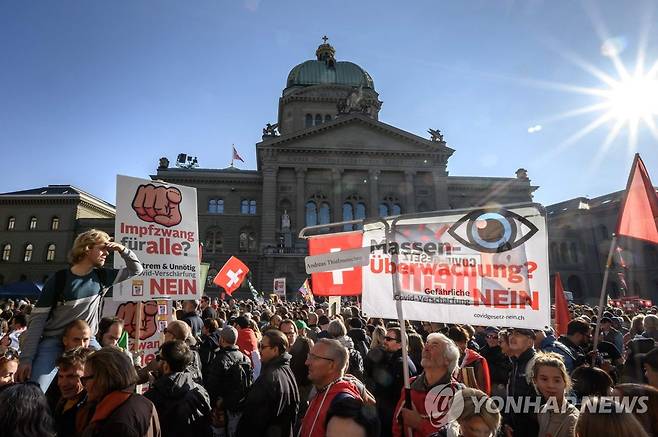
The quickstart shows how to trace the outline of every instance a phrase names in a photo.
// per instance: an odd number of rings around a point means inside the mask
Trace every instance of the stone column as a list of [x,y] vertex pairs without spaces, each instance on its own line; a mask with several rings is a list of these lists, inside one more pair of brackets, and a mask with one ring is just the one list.
[[296,176],[296,215],[295,222],[291,228],[296,229],[296,233],[295,238],[299,232],[305,225],[305,207],[306,203],[305,186],[305,180],[306,168],[295,168]]
[[445,169],[441,170],[436,170],[432,173],[435,197],[435,210],[444,210],[449,209],[448,193],[447,184],[447,173]]
[[405,173],[405,190],[406,188],[405,198],[406,208],[402,210],[405,213],[414,213],[416,210],[416,199],[415,192],[414,177],[416,172],[412,170],[406,170]]
[[261,210],[261,233],[260,240],[262,249],[268,246],[275,246],[276,242],[277,216],[276,218],[277,178],[278,168],[272,165],[263,166],[262,174],[263,178],[262,203]]
[[333,213],[332,216],[332,221],[337,222],[342,221],[342,206],[343,202],[342,193],[342,179],[343,169],[332,168],[332,186],[331,188],[332,194],[331,198],[333,203],[332,208]]
[[369,178],[368,180],[370,192],[369,199],[368,212],[367,217],[372,218],[378,217],[378,206],[380,202],[378,188],[378,177],[380,173],[380,170],[370,169],[369,172]]

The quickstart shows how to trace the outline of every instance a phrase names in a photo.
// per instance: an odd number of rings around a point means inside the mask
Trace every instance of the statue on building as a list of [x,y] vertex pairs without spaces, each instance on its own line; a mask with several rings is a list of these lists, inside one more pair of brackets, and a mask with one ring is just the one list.
[[262,131],[263,133],[262,137],[275,137],[279,135],[278,128],[278,123],[274,123],[274,124],[267,123],[265,129],[264,127]]
[[282,231],[289,231],[291,227],[290,217],[285,209],[281,217],[281,227]]
[[161,157],[159,160],[159,164],[158,169],[166,169],[168,168],[170,163],[168,159],[165,157]]
[[529,180],[527,170],[523,168],[520,168],[515,172],[517,179],[525,180]]
[[433,142],[444,142],[444,137],[440,130],[428,129],[428,133],[432,136],[430,140]]

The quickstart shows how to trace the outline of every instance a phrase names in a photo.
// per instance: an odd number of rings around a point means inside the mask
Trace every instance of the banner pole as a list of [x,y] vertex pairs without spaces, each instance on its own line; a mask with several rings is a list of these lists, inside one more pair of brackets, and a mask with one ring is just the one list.
[[600,330],[601,320],[605,303],[607,284],[612,259],[617,241],[617,235],[613,234],[605,268],[604,275],[601,288],[597,318],[594,337],[592,361],[592,366],[594,366],[596,358],[596,353],[598,349]]
[[[135,350],[138,354],[140,350],[141,336],[142,315],[143,311],[143,301],[138,301],[136,311],[137,312],[136,317],[135,342]],[[141,364],[146,364],[145,362]]]

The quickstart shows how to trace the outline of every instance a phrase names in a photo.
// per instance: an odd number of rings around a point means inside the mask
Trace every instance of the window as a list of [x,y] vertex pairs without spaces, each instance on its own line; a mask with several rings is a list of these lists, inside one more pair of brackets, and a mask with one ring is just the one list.
[[564,241],[560,245],[560,252],[561,258],[563,263],[569,263],[570,259],[569,260],[569,255],[567,245]]
[[383,200],[379,205],[378,209],[380,217],[395,216],[401,214],[401,207],[399,201],[396,197],[390,196],[386,196]]
[[600,225],[599,228],[600,238],[604,240],[610,238],[607,227],[604,225]]
[[391,209],[393,217],[401,214],[401,206],[398,204],[393,204]]
[[315,202],[311,201],[307,202],[305,210],[306,210],[306,226],[313,226],[317,225],[317,207]]
[[14,230],[15,228],[15,217],[9,217],[7,226],[7,230]]
[[327,202],[323,202],[320,207],[319,215],[318,216],[318,220],[319,224],[327,224],[331,222],[330,213],[330,207],[328,203]]
[[35,217],[31,217],[29,225],[29,229],[31,230],[35,230],[37,227],[37,218]]
[[310,114],[306,114],[305,119],[305,126],[306,128],[314,126],[313,125],[313,116]]
[[552,261],[558,263],[560,262],[559,255],[559,251],[558,246],[556,242],[552,242],[550,246],[550,250],[552,259]]
[[219,253],[223,252],[223,238],[222,231],[217,228],[210,228],[206,233],[204,249],[205,253]]
[[213,214],[223,214],[224,212],[224,200],[222,199],[210,199],[208,205],[208,213]]
[[53,217],[51,221],[51,230],[58,230],[59,228],[60,221],[58,217]]
[[380,203],[379,206],[379,217],[387,217],[390,215],[388,205],[384,203]]
[[2,255],[2,261],[8,261],[10,260],[11,252],[11,244],[8,243],[3,246]]
[[32,258],[33,250],[33,245],[30,243],[28,243],[25,247],[24,258],[24,262],[30,262]]
[[254,233],[247,230],[243,230],[239,236],[239,251],[244,253],[245,252],[249,252],[251,253],[256,252],[256,238]]
[[331,115],[327,115],[329,114],[325,115],[324,121],[325,123],[331,121],[332,118]]
[[251,199],[241,200],[241,214],[245,214],[254,215],[256,214],[256,201]]
[[322,120],[322,115],[318,114],[316,114],[315,119],[315,125],[317,126],[322,124],[323,118]]
[[47,262],[50,262],[55,260],[56,249],[56,245],[54,244],[49,244],[47,248],[46,259]]
[[[343,211],[342,220],[345,221],[349,221],[353,220],[354,216],[353,211],[353,207],[351,203],[347,202],[343,204]],[[351,224],[347,224],[345,225],[344,226],[344,231],[348,231],[352,230],[352,226]]]
[[578,263],[578,254],[577,247],[575,242],[572,242],[570,245],[570,254],[572,262],[577,263]]

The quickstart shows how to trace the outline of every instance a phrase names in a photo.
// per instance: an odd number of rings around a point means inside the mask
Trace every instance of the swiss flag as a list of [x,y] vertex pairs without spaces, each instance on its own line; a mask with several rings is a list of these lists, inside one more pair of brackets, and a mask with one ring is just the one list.
[[[312,273],[313,294],[317,296],[347,296],[360,295],[362,292],[362,266],[353,267],[325,272]],[[313,256],[333,252],[361,248],[362,244],[363,233],[359,231],[357,232],[348,232],[323,236],[314,237],[309,239],[309,255]]]
[[213,283],[223,288],[230,295],[241,285],[250,269],[240,260],[233,255],[225,264],[213,280]]

